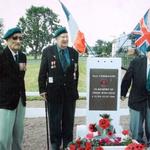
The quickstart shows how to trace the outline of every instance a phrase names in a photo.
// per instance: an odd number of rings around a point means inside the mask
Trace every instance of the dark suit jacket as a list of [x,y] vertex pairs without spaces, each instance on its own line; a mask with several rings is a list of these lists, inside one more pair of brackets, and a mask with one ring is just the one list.
[[63,97],[64,92],[65,94],[68,98],[75,100],[78,99],[78,91],[77,89],[79,72],[78,74],[78,54],[73,48],[69,47],[68,47],[70,58],[70,65],[65,73],[63,71],[59,57],[58,51],[56,45],[52,46],[50,46],[45,49],[44,49],[42,57],[41,64],[40,68],[38,82],[39,80],[39,91],[40,93],[47,92],[49,101],[60,99],[60,97]]
[[[11,52],[7,46],[0,55],[0,108],[9,109],[13,110],[14,109],[17,107],[19,100],[20,96],[22,98],[22,102],[25,107],[26,101],[25,90],[25,86],[24,79],[25,71],[20,71],[19,69],[19,65],[15,62]],[[26,55],[21,52],[18,52],[19,58],[19,63],[26,63]]]
[[130,87],[131,84],[131,90],[130,92],[128,104],[130,108],[138,111],[142,110],[146,108],[147,101],[147,99],[150,107],[150,100],[148,95],[149,95],[147,90],[146,89],[147,71],[147,58],[145,56],[141,56],[141,57],[136,58],[131,62],[129,67],[124,77],[123,78],[121,86],[121,96],[126,96],[127,92]]

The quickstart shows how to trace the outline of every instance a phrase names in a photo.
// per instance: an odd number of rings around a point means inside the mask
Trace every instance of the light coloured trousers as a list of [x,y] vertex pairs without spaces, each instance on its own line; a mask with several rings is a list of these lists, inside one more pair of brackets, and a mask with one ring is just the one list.
[[22,105],[21,98],[17,107],[15,110],[1,109],[0,110],[0,150],[21,150],[23,138],[24,126],[24,125],[25,107]]
[[145,143],[144,139],[143,141],[144,129],[145,131],[145,132],[147,140],[147,145],[150,146],[150,109],[147,105],[147,108],[144,108],[146,109],[140,112],[132,109],[130,109],[130,131],[131,129],[132,138],[137,140],[137,141],[141,143]]

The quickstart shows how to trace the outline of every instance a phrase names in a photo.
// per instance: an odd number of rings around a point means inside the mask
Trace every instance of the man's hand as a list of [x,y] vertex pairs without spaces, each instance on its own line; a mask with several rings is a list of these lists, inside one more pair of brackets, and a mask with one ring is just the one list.
[[47,93],[45,92],[41,93],[40,95],[43,99],[44,100],[46,101],[47,99]]
[[127,97],[121,96],[121,100],[124,101],[126,98]]

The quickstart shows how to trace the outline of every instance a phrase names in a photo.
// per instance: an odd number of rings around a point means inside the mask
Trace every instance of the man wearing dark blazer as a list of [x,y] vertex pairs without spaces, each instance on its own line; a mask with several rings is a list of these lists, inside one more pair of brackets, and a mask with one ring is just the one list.
[[23,138],[24,119],[25,111],[26,100],[25,91],[25,87],[24,78],[26,67],[26,58],[25,54],[20,51],[21,47],[22,39],[22,34],[20,28],[16,27],[12,28],[7,31],[3,38],[6,42],[7,46],[6,47],[0,55],[0,150],[21,150]]
[[131,62],[129,67],[126,73],[123,78],[121,86],[121,99],[124,100],[128,91],[128,90],[130,87],[131,86],[129,97],[128,105],[130,109],[130,127],[132,138],[137,140],[137,141],[141,143],[145,143],[145,141],[143,139],[143,135],[144,131],[143,128],[144,124],[143,124],[145,121],[145,130],[147,141],[147,145],[149,148],[150,144],[150,84],[148,81],[148,75],[150,80],[149,68],[150,70],[150,45],[147,49],[147,53],[146,56],[140,56],[136,58]]
[[76,50],[70,47],[68,47],[68,34],[66,28],[62,27],[56,31],[54,36],[56,39],[56,45],[50,46],[49,46],[43,50],[42,58],[41,63],[39,74],[39,87],[40,95],[46,99],[48,103],[48,107],[50,127],[50,136],[52,148],[52,150],[59,150],[60,148],[61,142],[63,142],[63,146],[64,150],[67,147],[68,143],[72,141],[73,139],[73,133],[74,117],[76,100],[78,99],[78,92],[77,88],[78,84],[78,54]]

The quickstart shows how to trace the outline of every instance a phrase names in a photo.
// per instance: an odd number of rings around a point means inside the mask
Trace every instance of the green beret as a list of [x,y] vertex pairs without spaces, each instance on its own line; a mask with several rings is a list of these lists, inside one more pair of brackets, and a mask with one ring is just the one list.
[[4,36],[3,39],[7,39],[13,35],[13,34],[17,33],[21,33],[21,29],[18,27],[14,27],[16,28],[12,28],[7,31]]
[[148,46],[146,50],[148,53],[150,50],[150,46]]
[[64,33],[68,33],[65,27],[62,27],[58,29],[54,32],[54,38],[55,38]]

